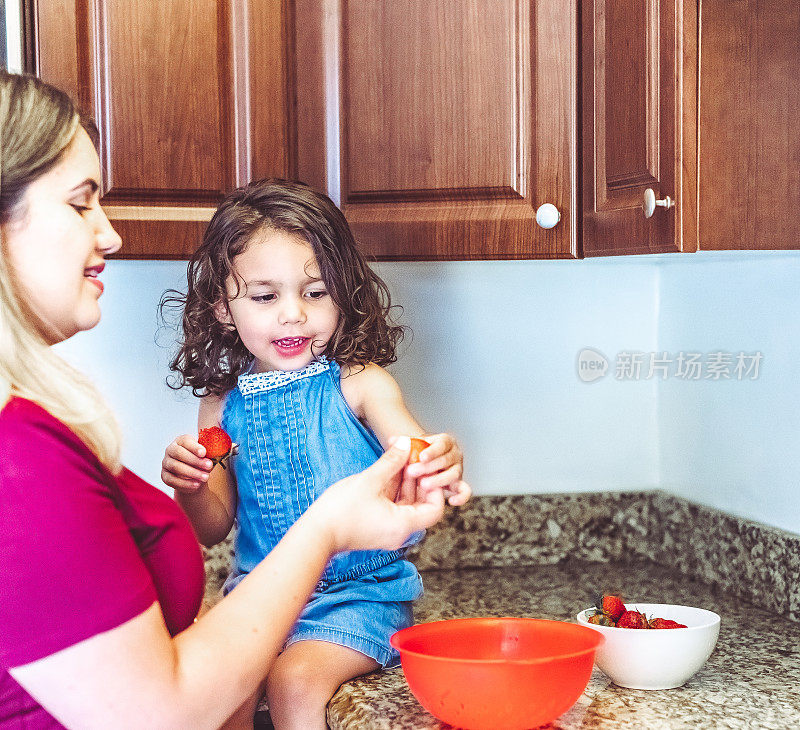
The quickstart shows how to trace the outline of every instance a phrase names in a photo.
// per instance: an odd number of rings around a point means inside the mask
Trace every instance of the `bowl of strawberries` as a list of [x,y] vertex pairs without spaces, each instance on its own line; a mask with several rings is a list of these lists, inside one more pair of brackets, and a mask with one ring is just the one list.
[[603,595],[593,607],[581,611],[577,616],[578,623],[596,630],[605,637],[605,643],[599,647],[595,659],[596,665],[617,685],[628,688],[652,690],[669,689],[681,686],[701,669],[715,648],[720,628],[720,615],[706,609],[670,604],[624,602],[619,595]]

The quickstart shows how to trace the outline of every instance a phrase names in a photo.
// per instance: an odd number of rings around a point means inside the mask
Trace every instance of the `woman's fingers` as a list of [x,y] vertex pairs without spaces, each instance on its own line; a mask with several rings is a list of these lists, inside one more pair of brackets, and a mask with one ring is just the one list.
[[381,455],[379,459],[360,474],[370,480],[380,492],[394,502],[399,496],[399,492],[402,487],[402,481],[401,474],[408,460],[411,446],[409,437],[402,436],[394,439],[388,449]]
[[444,511],[444,496],[442,490],[433,490],[424,495],[424,501],[418,501],[412,504],[396,506],[406,521],[406,531],[410,534],[416,531],[429,528],[442,518]]

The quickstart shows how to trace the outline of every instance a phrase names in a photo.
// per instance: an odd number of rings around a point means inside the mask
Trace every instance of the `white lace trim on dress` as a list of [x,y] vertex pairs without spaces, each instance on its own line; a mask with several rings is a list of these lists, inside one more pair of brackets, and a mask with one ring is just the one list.
[[276,370],[242,375],[238,377],[238,388],[243,395],[279,388],[295,381],[322,373],[330,369],[330,362],[322,355],[318,360],[314,361],[304,368],[296,371],[286,371]]

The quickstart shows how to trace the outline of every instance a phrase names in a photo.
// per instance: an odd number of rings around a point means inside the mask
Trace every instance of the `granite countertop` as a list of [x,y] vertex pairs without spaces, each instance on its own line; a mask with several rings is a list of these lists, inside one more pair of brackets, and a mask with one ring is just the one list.
[[[458,510],[451,510],[408,555],[422,572],[426,593],[415,605],[415,620],[421,622],[457,617],[518,616],[574,621],[577,613],[591,604],[597,592],[618,592],[630,601],[685,604],[714,610],[722,617],[719,641],[706,666],[682,687],[658,692],[618,688],[597,668],[579,701],[549,728],[631,728],[635,730],[738,728],[779,729],[800,727],[800,535],[736,517],[661,491],[478,496]],[[367,675],[344,684],[328,704],[328,723],[333,730],[428,730],[448,727],[428,714],[411,694],[400,668]],[[219,589],[230,567],[231,539],[206,552],[207,606],[219,600]],[[272,728],[264,702],[255,716],[255,728]],[[658,564],[652,556],[666,556]]]
[[[721,615],[721,631],[717,647],[704,668],[681,688],[659,691],[634,690],[617,687],[596,667],[587,688],[574,707],[548,727],[561,729],[584,728],[693,728],[750,728],[781,729],[800,726],[800,624],[681,574],[679,570],[645,561],[589,562],[577,559],[557,564],[520,567],[499,567],[429,571],[423,573],[426,593],[416,606],[415,618],[419,622],[470,616],[523,616],[574,621],[575,614],[592,603],[592,596],[599,591],[618,591],[631,600],[686,604],[714,610]],[[451,727],[435,719],[420,706],[408,688],[400,668],[361,677],[342,686],[329,705],[328,718],[331,729],[430,730]]]

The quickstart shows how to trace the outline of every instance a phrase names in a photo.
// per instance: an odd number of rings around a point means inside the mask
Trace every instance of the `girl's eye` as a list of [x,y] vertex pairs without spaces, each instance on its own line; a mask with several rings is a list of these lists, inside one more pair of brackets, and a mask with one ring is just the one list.
[[257,302],[267,302],[271,301],[275,299],[275,294],[263,294],[261,295],[255,295],[252,297],[252,301]]
[[320,299],[327,295],[327,291],[323,290],[315,290],[307,292],[307,296],[312,299]]
[[81,215],[90,210],[91,209],[87,206],[80,205],[76,204],[70,204],[73,209],[75,210]]

